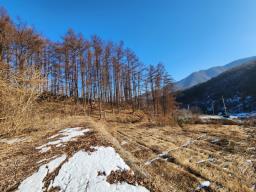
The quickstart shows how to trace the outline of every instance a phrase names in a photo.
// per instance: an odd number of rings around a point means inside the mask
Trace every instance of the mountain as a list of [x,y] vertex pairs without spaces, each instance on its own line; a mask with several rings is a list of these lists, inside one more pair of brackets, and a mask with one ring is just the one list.
[[246,64],[256,60],[256,56],[252,56],[254,57],[250,57],[242,59],[237,60],[230,63],[226,65],[222,66],[213,67],[206,70],[202,70],[191,74],[187,77],[175,83],[175,86],[177,90],[183,90],[187,89],[196,85],[207,81],[230,69],[231,69],[240,65]]
[[195,86],[189,89],[182,91],[177,94],[177,101],[183,105],[183,106],[198,107],[204,112],[208,112],[209,113],[213,112],[213,106],[215,112],[219,111],[223,111],[223,107],[222,96],[229,111],[233,113],[239,112],[256,110],[256,61],[251,61],[249,63],[237,66],[230,69],[224,72],[208,81]]

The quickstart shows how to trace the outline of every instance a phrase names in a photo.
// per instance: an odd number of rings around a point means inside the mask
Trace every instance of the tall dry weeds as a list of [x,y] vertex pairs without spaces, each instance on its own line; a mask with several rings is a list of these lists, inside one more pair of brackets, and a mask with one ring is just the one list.
[[38,97],[40,86],[42,83],[42,79],[40,75],[37,71],[32,68],[27,69],[21,73],[17,73],[10,69],[6,64],[0,63],[0,136],[3,135],[12,134],[12,135],[21,133],[25,129],[30,127],[37,110],[35,106],[36,102],[36,98]]

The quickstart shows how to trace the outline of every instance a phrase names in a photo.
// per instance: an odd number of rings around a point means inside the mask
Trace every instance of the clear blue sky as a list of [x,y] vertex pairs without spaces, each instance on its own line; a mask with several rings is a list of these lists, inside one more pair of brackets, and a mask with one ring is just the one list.
[[223,65],[235,59],[256,55],[256,0],[0,0],[0,5],[4,6],[14,20],[18,16],[24,21],[33,26],[41,33],[48,38],[52,40],[59,40],[69,27],[72,27],[75,31],[83,33],[85,37],[89,37],[94,34],[97,34],[106,40],[111,40],[116,41],[123,40],[127,46],[133,49],[145,64],[156,64],[162,61],[175,80],[180,80],[192,72],[198,70],[217,65]]

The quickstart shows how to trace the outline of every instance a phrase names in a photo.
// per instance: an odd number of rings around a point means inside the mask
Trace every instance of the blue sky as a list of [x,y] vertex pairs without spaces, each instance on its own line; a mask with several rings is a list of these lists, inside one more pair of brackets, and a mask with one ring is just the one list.
[[5,7],[13,19],[19,17],[28,24],[34,26],[38,31],[51,40],[59,40],[69,27],[73,28],[75,31],[83,33],[88,38],[94,34],[100,35],[103,39],[116,41],[123,40],[126,46],[134,50],[142,61],[146,64],[156,64],[160,62],[164,63],[168,71],[175,80],[180,80],[192,72],[198,70],[218,65],[223,65],[233,60],[256,55],[256,0],[0,0],[0,5]]

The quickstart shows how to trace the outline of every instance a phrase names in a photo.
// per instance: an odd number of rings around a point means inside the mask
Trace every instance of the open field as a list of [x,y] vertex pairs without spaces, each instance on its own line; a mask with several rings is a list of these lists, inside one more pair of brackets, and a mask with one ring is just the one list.
[[[144,119],[133,123],[116,121],[109,117],[105,120],[99,121],[95,118],[87,117],[81,115],[55,120],[49,121],[47,125],[31,132],[25,133],[17,138],[1,138],[0,153],[0,191],[15,191],[23,180],[28,177],[37,170],[39,166],[50,161],[54,157],[65,153],[69,158],[80,150],[90,151],[92,146],[112,146],[120,155],[135,173],[137,181],[152,191],[216,191],[249,192],[255,190],[256,178],[256,127],[245,127],[236,125],[200,124],[177,126],[159,126]],[[59,147],[53,146],[45,152],[41,153],[37,147],[45,144],[47,140],[63,129],[68,127],[83,127],[91,129],[91,134],[79,137],[76,141],[70,141],[63,147]],[[200,183],[210,185],[209,187],[200,186]],[[115,182],[120,181],[120,177],[116,176]]]
[[256,179],[256,140],[255,135],[256,131],[256,127],[246,127],[234,125],[213,125],[209,124],[185,125],[182,127],[166,126],[162,127],[156,126],[146,122],[131,124],[112,123],[105,125],[107,130],[119,143],[124,153],[123,156],[127,159],[129,163],[138,168],[146,177],[150,179],[157,189],[161,191],[196,191],[202,181],[210,181],[210,187],[205,191],[254,191]]
[[[18,136],[9,136],[4,138],[0,138],[0,191],[16,191],[25,192],[29,191],[33,192],[44,191],[75,191],[79,192],[86,191],[96,191],[102,189],[109,191],[134,191],[143,192],[148,191],[142,186],[150,186],[149,182],[132,171],[119,156],[114,150],[111,143],[99,133],[98,133],[89,117],[81,116],[64,117],[66,118],[49,120],[48,124],[32,131]],[[109,187],[109,190],[104,188]],[[44,129],[48,126],[48,129]]]

